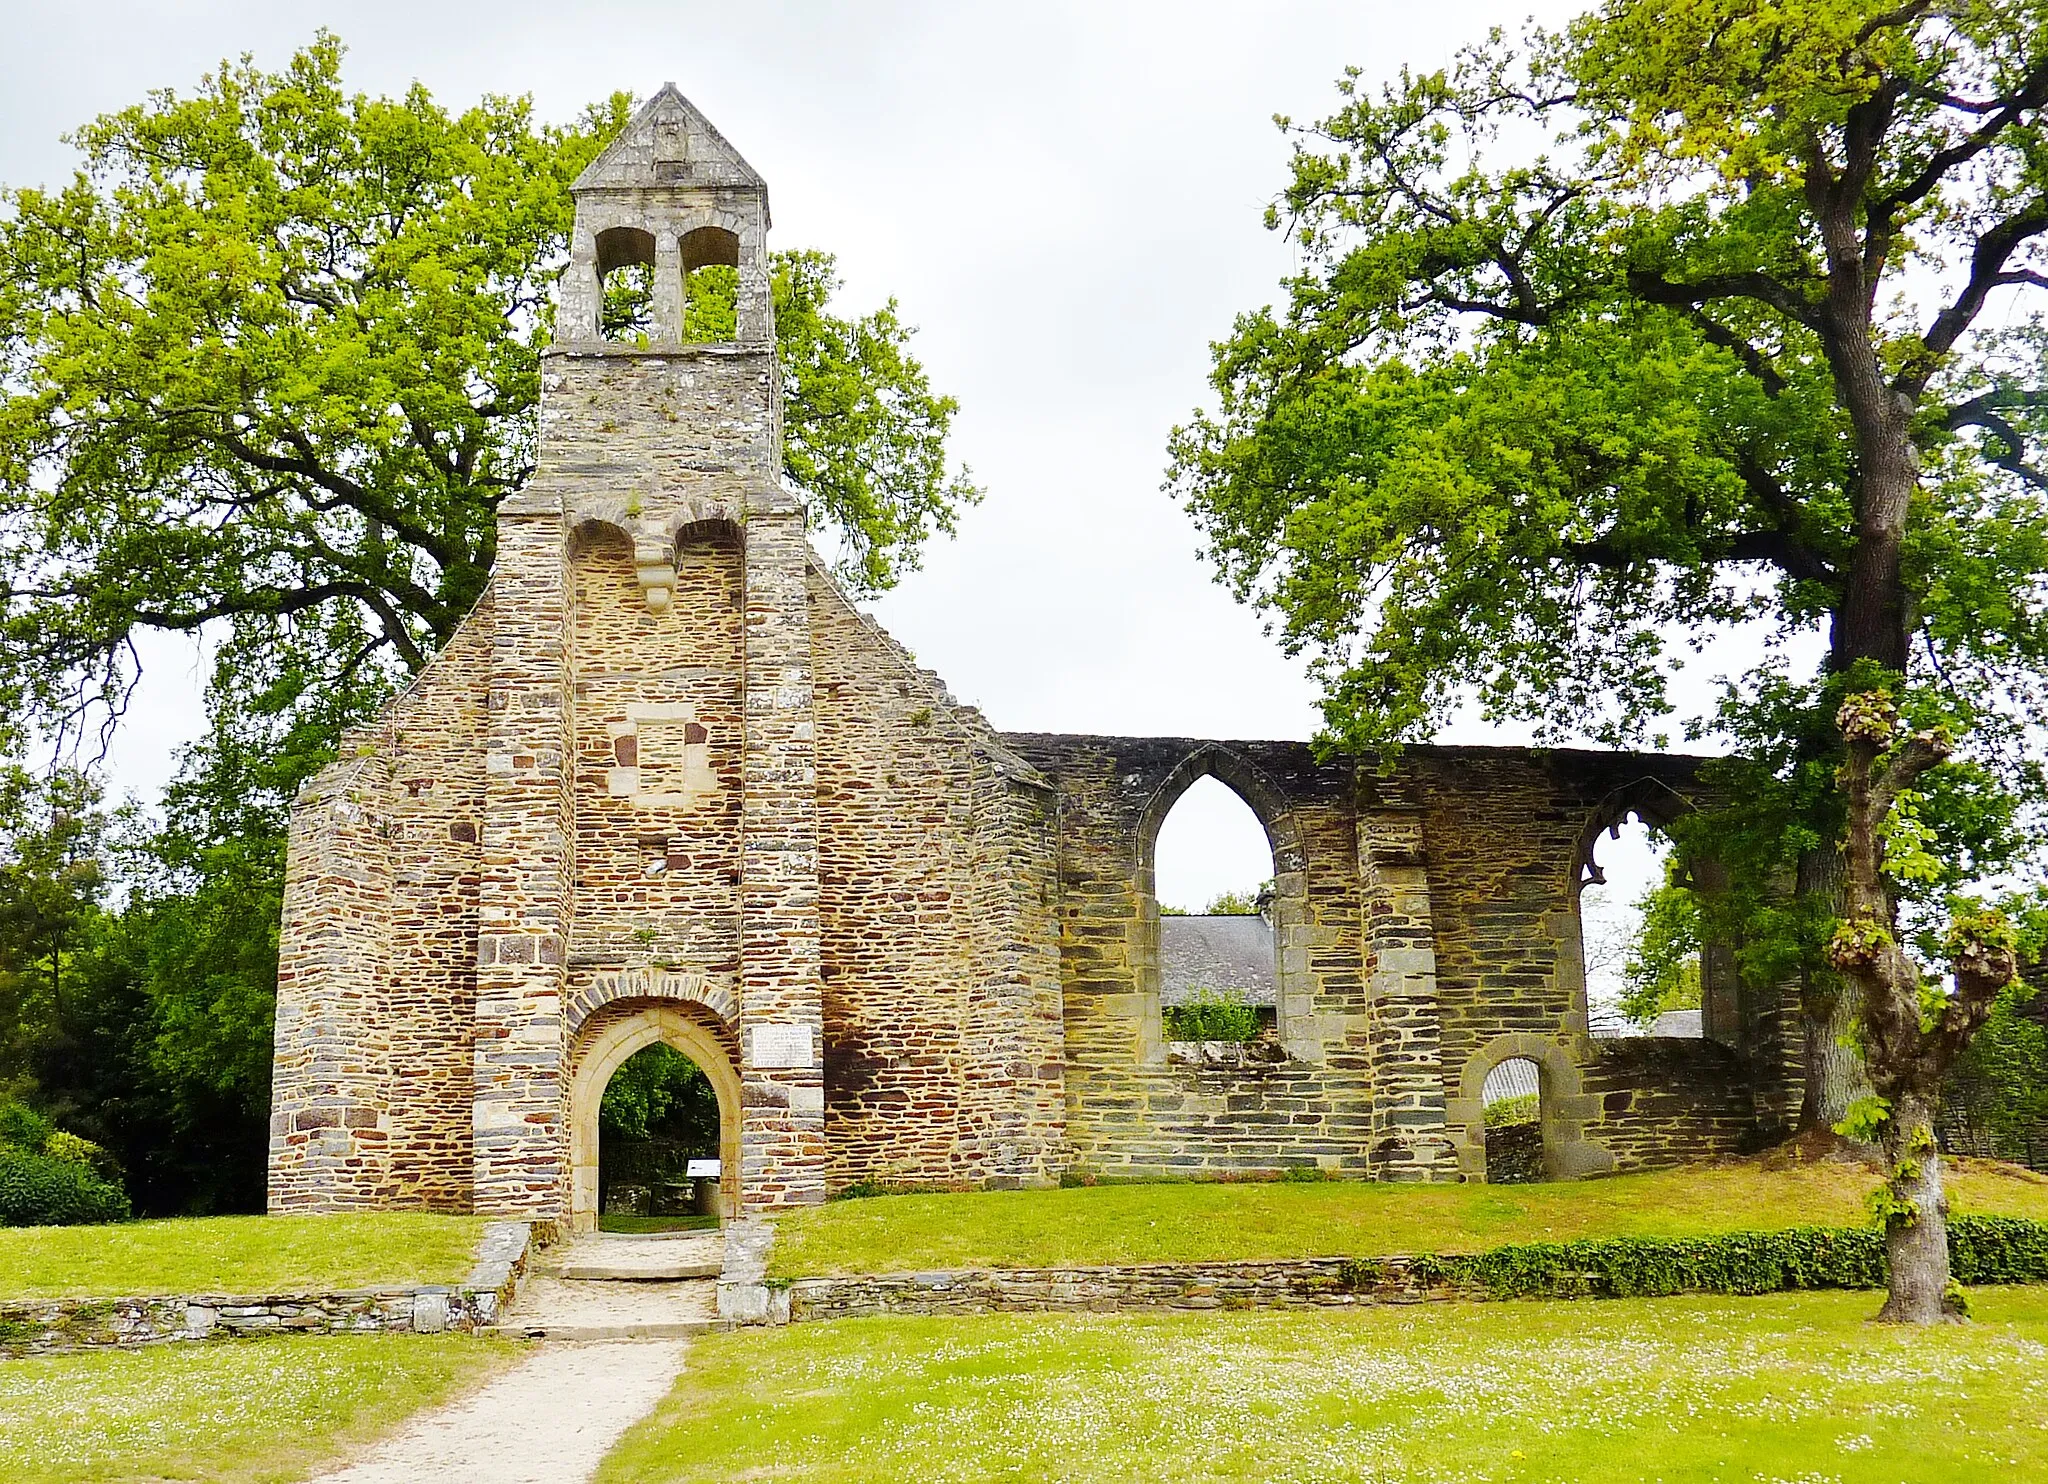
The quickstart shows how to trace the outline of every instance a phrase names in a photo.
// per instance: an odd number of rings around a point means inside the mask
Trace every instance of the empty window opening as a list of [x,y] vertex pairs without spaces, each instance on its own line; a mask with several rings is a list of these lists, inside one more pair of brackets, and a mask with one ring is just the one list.
[[645,343],[652,334],[654,322],[654,280],[655,240],[651,233],[635,228],[613,228],[599,233],[596,240],[600,293],[600,332],[604,339],[629,343]]
[[599,1226],[612,1231],[679,1230],[718,1225],[721,1116],[716,1091],[701,1069],[687,1055],[659,1041],[643,1048],[620,1065],[604,1091],[599,1117]]
[[1702,1036],[1700,927],[1697,902],[1674,858],[1670,840],[1632,813],[1595,838],[1590,861],[1583,867],[1579,906],[1589,1024],[1595,1036],[1645,1035],[1695,1037]]
[[1482,1104],[1485,1128],[1486,1179],[1489,1184],[1537,1183],[1546,1179],[1540,1068],[1531,1058],[1517,1057],[1502,1061],[1489,1071],[1482,1086]]
[[685,234],[680,241],[681,265],[684,276],[684,307],[682,339],[685,343],[721,343],[736,340],[739,248],[738,236],[722,228],[706,226]]
[[1169,1042],[1276,1044],[1277,988],[1273,853],[1263,825],[1245,801],[1218,779],[1204,776],[1182,793],[1158,831],[1154,853],[1154,880],[1160,911],[1160,997],[1163,1035]]

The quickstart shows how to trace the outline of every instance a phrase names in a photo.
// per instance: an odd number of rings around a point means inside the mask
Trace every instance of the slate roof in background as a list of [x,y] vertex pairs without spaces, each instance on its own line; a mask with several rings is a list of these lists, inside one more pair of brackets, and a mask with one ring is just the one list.
[[1256,915],[1174,915],[1161,917],[1161,1004],[1168,1007],[1186,1003],[1195,990],[1204,988],[1220,993],[1237,991],[1248,1004],[1266,1007],[1277,1005],[1273,929],[1263,917]]

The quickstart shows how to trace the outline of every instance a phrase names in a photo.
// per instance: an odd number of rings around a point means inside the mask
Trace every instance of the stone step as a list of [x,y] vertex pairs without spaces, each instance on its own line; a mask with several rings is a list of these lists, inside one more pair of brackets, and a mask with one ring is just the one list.
[[534,1274],[522,1281],[515,1300],[493,1328],[499,1334],[544,1339],[664,1339],[707,1333],[719,1328],[717,1283],[708,1278],[673,1281],[650,1280],[576,1280],[549,1274]]
[[726,1332],[736,1327],[732,1322],[713,1319],[660,1322],[597,1324],[536,1321],[520,1323],[509,1320],[504,1323],[479,1327],[477,1333],[520,1339],[566,1341],[652,1340],[687,1338],[704,1334]]
[[601,1257],[578,1256],[565,1259],[551,1269],[551,1275],[567,1281],[636,1282],[666,1282],[719,1278],[723,1262],[717,1259],[614,1262]]

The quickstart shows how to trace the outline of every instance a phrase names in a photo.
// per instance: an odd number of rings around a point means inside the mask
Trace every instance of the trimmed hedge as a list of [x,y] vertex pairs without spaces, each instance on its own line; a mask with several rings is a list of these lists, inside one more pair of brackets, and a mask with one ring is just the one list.
[[101,1178],[87,1164],[17,1148],[0,1146],[0,1226],[69,1225],[125,1220],[130,1214],[128,1198],[120,1187]]
[[[1750,1295],[1797,1289],[1868,1289],[1885,1287],[1888,1277],[1884,1238],[1879,1230],[1806,1227],[1772,1232],[1743,1232],[1691,1238],[1612,1238],[1509,1245],[1471,1256],[1426,1256],[1415,1259],[1410,1270],[1423,1281],[1480,1291],[1493,1298],[1649,1297],[1691,1293]],[[1952,1216],[1947,1227],[1953,1278],[1965,1285],[2048,1282],[2048,1223],[1996,1216]],[[1372,1264],[1360,1264],[1355,1279],[1365,1279]]]

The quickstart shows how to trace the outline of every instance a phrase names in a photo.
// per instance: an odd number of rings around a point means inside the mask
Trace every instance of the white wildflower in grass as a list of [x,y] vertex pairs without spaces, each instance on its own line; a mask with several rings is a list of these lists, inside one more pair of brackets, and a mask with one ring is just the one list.
[[1792,1484],[1901,1477],[1962,1477],[1914,1449],[1955,1448],[1957,1460],[1991,1449],[2048,1478],[2048,1439],[2035,1424],[2048,1408],[2048,1293],[2020,1290],[1982,1295],[1977,1324],[1910,1338],[1866,1324],[1868,1295],[1838,1294],[1566,1304],[1433,1305],[1417,1309],[1163,1315],[1008,1315],[969,1319],[867,1320],[733,1334],[699,1343],[673,1397],[631,1436],[600,1477],[611,1484],[732,1479],[772,1458],[778,1476],[823,1481],[1107,1480],[1486,1481],[1782,1478]]
[[467,1336],[289,1336],[0,1361],[0,1478],[12,1484],[91,1478],[184,1477],[231,1481],[300,1477],[300,1464],[329,1455],[340,1442],[387,1424],[504,1362],[508,1346]]

